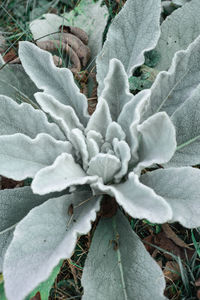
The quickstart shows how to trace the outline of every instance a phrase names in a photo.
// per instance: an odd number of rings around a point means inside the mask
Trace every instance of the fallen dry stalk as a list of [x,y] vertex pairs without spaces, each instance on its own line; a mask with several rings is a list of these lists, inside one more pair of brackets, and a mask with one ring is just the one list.
[[[90,49],[86,46],[88,42],[88,37],[86,33],[81,29],[77,27],[65,26],[60,27],[61,33],[51,34],[51,39],[55,34],[55,39],[44,41],[37,41],[36,43],[38,47],[42,49],[50,52],[53,54],[57,52],[61,51],[67,55],[71,63],[69,67],[74,74],[76,74],[80,72],[82,68],[85,68],[91,56]],[[63,64],[63,59],[58,55],[54,55],[53,58],[54,62],[57,67],[61,67]],[[18,57],[7,62],[14,64],[20,64],[20,60]]]

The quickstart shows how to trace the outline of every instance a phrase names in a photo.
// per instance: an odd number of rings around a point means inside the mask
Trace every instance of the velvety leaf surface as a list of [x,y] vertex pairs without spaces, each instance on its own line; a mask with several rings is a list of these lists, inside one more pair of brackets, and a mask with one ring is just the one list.
[[87,98],[82,94],[77,86],[74,81],[72,72],[66,68],[57,68],[54,64],[52,56],[50,53],[39,48],[32,43],[26,42],[20,42],[19,51],[19,55],[23,66],[26,72],[34,82],[38,88],[44,90],[45,93],[53,96],[57,100],[64,104],[72,106],[80,120],[85,126],[89,117],[87,110]]
[[55,139],[59,139],[64,140],[64,135],[55,124],[49,123],[46,116],[42,111],[34,109],[31,105],[25,103],[19,104],[15,103],[11,98],[1,95],[0,96],[0,102],[1,106],[0,115],[0,135],[9,135],[17,133],[21,133],[27,135],[32,138],[35,138],[38,133],[45,133],[49,134],[55,138]]
[[66,135],[68,137],[71,130],[75,128],[79,128],[79,129],[83,130],[83,127],[75,113],[74,109],[70,106],[67,106],[63,104],[58,101],[53,97],[47,94],[43,93],[36,93],[34,96],[44,112],[51,114],[50,115],[56,124],[57,123]]
[[151,89],[151,96],[148,107],[146,113],[144,117],[146,120],[147,116],[148,116],[160,111],[165,111],[171,116],[175,111],[178,108],[190,97],[195,88],[199,85],[200,67],[200,37],[198,37],[186,50],[182,50],[176,53],[173,60],[172,64],[168,72],[164,71],[159,73]]
[[[181,8],[175,11],[168,17],[164,21],[161,26],[161,35],[157,46],[155,50],[157,50],[160,56],[160,59],[158,65],[156,65],[156,69],[161,70],[167,70],[170,66],[174,55],[177,51],[185,49],[199,36],[200,32],[200,24],[199,20],[200,10],[200,4],[199,0],[192,0]],[[185,4],[188,0],[179,0],[179,5]],[[174,4],[178,4],[178,2]]]
[[109,68],[108,73],[104,81],[105,85],[105,86],[102,92],[101,97],[105,99],[108,104],[110,110],[111,116],[113,121],[117,121],[119,115],[124,105],[130,101],[134,96],[129,92],[129,86],[128,77],[125,71],[123,64],[117,59],[112,59],[109,64]]
[[84,290],[83,300],[89,300],[93,299],[100,300],[129,300],[136,299],[140,300],[147,299],[163,300],[166,299],[163,295],[165,285],[165,281],[161,269],[151,257],[138,237],[132,229],[125,216],[118,210],[118,214],[111,219],[102,219],[98,225],[94,235],[87,259],[85,265],[82,279],[82,283]]
[[117,138],[119,140],[125,140],[126,135],[124,131],[122,129],[120,125],[116,122],[112,122],[108,127],[106,133],[106,141],[111,142],[112,142],[114,138]]
[[170,222],[177,222],[181,223],[185,227],[189,228],[200,227],[200,220],[199,215],[200,205],[199,196],[200,190],[199,186],[200,170],[195,168],[187,167],[182,168],[176,168],[162,169],[151,172],[141,176],[141,181],[150,188],[154,189],[157,194],[163,197],[170,206],[171,206],[173,214]]
[[109,107],[105,99],[103,98],[99,98],[98,101],[97,106],[94,112],[90,118],[90,119],[86,128],[86,133],[91,130],[97,131],[98,132],[104,137],[106,136],[106,132],[109,125],[111,124],[112,120]]
[[92,176],[97,175],[102,179],[104,183],[108,183],[112,180],[114,176],[121,167],[121,163],[119,159],[116,156],[106,153],[107,154],[101,153],[91,159],[87,173]]
[[138,133],[137,126],[140,122],[141,117],[141,113],[143,110],[150,96],[150,90],[144,90],[134,96],[134,98],[125,105],[124,106],[120,114],[118,119],[118,123],[120,124],[126,135],[126,139],[131,149],[131,153],[133,158],[138,159],[137,151],[138,149],[139,144],[138,139]]
[[49,199],[48,195],[42,197],[37,195],[34,195],[30,187],[23,187],[19,188],[4,190],[0,190],[0,220],[1,218],[0,227],[0,271],[2,271],[3,258],[12,237],[14,226],[16,224],[33,208],[38,205],[40,205],[44,202]]
[[104,80],[108,72],[109,62],[112,58],[117,58],[123,63],[127,75],[131,76],[132,70],[144,63],[144,52],[152,49],[156,46],[160,33],[160,17],[161,7],[160,0],[128,0],[125,4],[120,12],[113,21],[109,29],[106,42],[105,42],[102,50],[97,59],[97,78],[99,85],[98,92],[100,96],[104,86]]
[[174,125],[176,130],[177,142],[177,149],[174,155],[171,160],[166,166],[187,166],[196,165],[200,163],[200,155],[199,157],[200,149],[200,118],[199,114],[200,108],[200,85],[194,91],[192,95],[185,101],[183,105],[178,108],[172,116],[171,119]]
[[119,171],[114,175],[115,180],[120,181],[120,179],[124,176],[125,176],[128,171],[128,165],[131,158],[131,154],[130,149],[128,145],[125,141],[120,141],[115,138],[113,141],[113,146],[116,156],[120,159],[121,163],[121,167]]
[[35,296],[38,291],[40,292],[41,300],[46,299],[48,299],[50,292],[51,289],[63,263],[63,260],[61,260],[61,261],[53,270],[51,274],[46,281],[39,284],[37,288],[36,288],[27,296],[25,300],[30,300],[31,298]]
[[[6,294],[9,300],[21,300],[41,282],[47,279],[55,266],[59,263],[60,259],[68,258],[72,255],[76,242],[77,234],[86,234],[91,228],[91,221],[95,221],[96,213],[100,207],[100,198],[94,197],[88,192],[81,192],[74,195],[65,195],[58,198],[54,198],[35,208],[16,226],[14,237],[6,253],[5,257],[3,270],[5,282],[5,288]],[[68,214],[69,207],[72,203],[74,206],[74,212],[73,216]]]
[[59,191],[63,190],[71,186],[89,184],[97,181],[98,177],[96,176],[88,176],[83,170],[80,165],[75,162],[71,154],[64,153],[57,157],[54,163],[50,166],[42,169],[38,172],[34,178],[31,186],[34,193],[42,195],[52,192]]
[[30,79],[23,69],[21,65],[5,65],[0,71],[0,88],[1,94],[9,97],[13,99],[17,102],[27,102],[27,99],[32,99],[30,100],[34,101],[34,97],[33,96],[38,90],[35,85]]
[[70,138],[69,136],[70,141],[75,149],[76,151],[77,156],[81,158],[82,160],[83,169],[85,169],[86,170],[88,166],[88,161],[89,155],[87,147],[86,139],[84,134],[80,129],[76,128],[70,132]]
[[115,197],[118,204],[122,206],[127,213],[134,218],[144,219],[148,219],[151,223],[164,223],[172,219],[172,213],[171,209],[169,205],[162,197],[158,195],[150,188],[146,186],[139,182],[138,176],[132,172],[124,183],[107,185],[103,185],[101,182],[95,183],[91,185],[94,189],[98,195],[99,191],[107,194],[113,197]]
[[58,141],[52,137],[44,133],[38,134],[36,138],[32,139],[22,134],[18,133],[10,136],[0,136],[0,174],[6,177],[11,178],[15,180],[22,180],[29,177],[33,177],[40,169],[52,164],[58,155],[59,156],[61,153],[66,152],[71,153],[72,149],[70,142]]
[[187,3],[188,2],[192,1],[190,0],[172,0],[172,3],[176,5],[181,6]]
[[10,243],[13,237],[13,234],[14,230],[12,227],[11,229],[4,232],[0,234],[0,272],[4,271],[3,270],[3,263],[5,254]]
[[154,163],[161,164],[165,163],[169,161],[173,155],[176,149],[176,135],[174,126],[167,114],[164,112],[160,112],[150,117],[145,121],[141,124],[137,126],[137,129],[141,135],[140,141],[139,152],[139,162],[133,172],[139,173],[143,168],[148,167],[154,164]]

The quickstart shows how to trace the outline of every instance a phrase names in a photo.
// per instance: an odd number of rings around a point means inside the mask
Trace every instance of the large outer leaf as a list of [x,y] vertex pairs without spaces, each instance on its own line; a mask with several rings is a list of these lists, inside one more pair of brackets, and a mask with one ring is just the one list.
[[57,68],[54,63],[52,55],[49,52],[42,50],[33,44],[28,42],[21,42],[19,48],[19,55],[23,66],[26,72],[34,82],[38,88],[44,90],[44,92],[48,94],[53,96],[57,100],[64,104],[72,106],[80,120],[85,126],[89,117],[87,110],[87,98],[82,94],[77,86],[74,81],[72,73],[69,69],[65,68]]
[[[5,289],[8,300],[21,300],[42,281],[46,280],[55,266],[59,263],[60,259],[68,258],[72,255],[76,242],[77,234],[86,234],[91,228],[91,221],[95,221],[96,213],[100,207],[100,198],[94,197],[89,193],[85,192],[81,192],[74,195],[65,195],[61,197],[52,199],[33,209],[16,227],[13,239],[5,255],[4,266],[3,270],[5,282]],[[68,213],[69,206],[74,203],[74,214],[73,219]],[[80,204],[86,200],[89,200],[82,204]]]
[[200,10],[200,0],[194,0],[189,3],[185,5],[181,8],[175,11],[162,23],[161,28],[161,35],[156,49],[160,55],[160,60],[156,68],[159,70],[167,70],[170,66],[174,55],[177,51],[185,49],[197,38],[200,33],[200,24],[199,20]]
[[176,110],[174,114],[172,115],[171,119],[174,124],[176,129],[177,143],[178,146],[174,156],[173,156],[171,160],[167,165],[170,166],[188,166],[200,164],[200,117],[199,113],[200,109],[200,84],[195,90],[193,94],[186,100],[180,108]]
[[24,135],[19,133],[12,135],[0,136],[0,174],[6,177],[11,178],[15,180],[22,180],[29,177],[34,177],[35,175],[40,169],[52,164],[56,158],[58,156],[64,152],[71,153],[72,147],[69,142],[59,141],[48,135],[43,133],[37,135],[36,139],[32,139]]
[[106,41],[102,50],[97,59],[97,78],[99,85],[99,96],[104,88],[104,80],[108,72],[109,62],[112,58],[118,58],[123,64],[128,76],[130,76],[134,68],[138,67],[144,63],[144,52],[153,49],[156,45],[160,35],[160,19],[161,5],[160,0],[128,0],[120,12],[115,18],[109,29]]
[[0,226],[0,273],[2,270],[2,266],[4,254],[9,244],[12,237],[14,226],[16,224],[33,208],[38,205],[41,205],[44,201],[48,200],[50,196],[46,196],[42,197],[37,195],[34,195],[30,187],[22,187],[24,188],[19,188],[4,190],[0,190],[0,217],[1,221]]
[[138,237],[133,231],[124,215],[118,211],[117,215],[110,219],[102,219],[99,224],[95,232],[85,265],[82,279],[82,283],[84,290],[83,300],[89,300],[93,299],[98,300],[145,300],[149,299],[160,300],[166,299],[163,295],[165,285],[165,281],[161,269],[151,257]]
[[151,95],[148,107],[144,119],[151,115],[159,111],[165,111],[171,116],[175,111],[178,108],[190,97],[195,88],[199,85],[200,69],[200,37],[198,37],[186,50],[182,50],[176,53],[173,60],[172,64],[168,72],[164,71],[159,73],[151,89]]
[[172,218],[172,213],[171,208],[167,202],[162,197],[158,195],[151,189],[139,182],[138,176],[132,172],[129,175],[128,179],[123,183],[113,185],[103,185],[101,182],[95,183],[91,185],[96,193],[102,192],[116,198],[116,200],[131,217],[141,219],[145,218],[146,219],[153,223],[162,223],[166,222]]
[[9,135],[17,133],[22,133],[34,139],[38,133],[45,133],[49,134],[55,138],[58,139],[64,140],[65,138],[63,134],[57,126],[53,123],[49,123],[46,116],[42,111],[34,109],[31,105],[24,103],[19,105],[10,98],[2,95],[0,95],[0,135]]
[[154,189],[157,194],[163,197],[166,201],[172,208],[173,215],[170,222],[180,222],[184,226],[188,228],[199,227],[200,225],[199,210],[200,212],[200,187],[199,182],[200,174],[200,170],[194,168],[188,167],[184,167],[182,168],[176,168],[162,169],[151,172],[141,176],[141,181],[150,188]]
[[63,260],[61,260],[59,264],[54,268],[51,274],[46,281],[41,283],[27,296],[25,300],[29,300],[33,297],[34,297],[39,290],[41,298],[41,299],[44,300],[49,298],[50,292],[51,289],[55,281],[58,274],[63,263]]
[[33,96],[37,91],[38,90],[35,85],[30,79],[23,69],[21,65],[5,65],[0,71],[0,94],[2,94],[6,96],[8,96],[18,102],[28,101],[26,100],[28,99],[32,99],[30,100],[34,101],[34,97]]

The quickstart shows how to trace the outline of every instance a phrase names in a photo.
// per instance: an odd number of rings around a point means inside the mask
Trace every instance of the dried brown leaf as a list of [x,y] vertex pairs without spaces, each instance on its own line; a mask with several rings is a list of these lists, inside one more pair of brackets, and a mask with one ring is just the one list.
[[176,235],[174,231],[171,229],[170,225],[166,223],[167,224],[163,224],[162,227],[163,230],[168,238],[172,240],[177,246],[185,248],[189,248],[190,249],[188,245]]
[[88,44],[88,36],[86,32],[80,28],[71,26],[62,26],[62,24],[59,28],[59,29],[61,32],[70,33],[76,36],[77,37],[86,45]]
[[15,49],[11,49],[8,53],[3,56],[4,61],[7,63],[9,63],[13,61],[17,58],[17,56],[14,50]]
[[61,46],[61,50],[67,54],[70,59],[72,65],[70,69],[71,69],[71,71],[76,73],[81,71],[81,64],[79,59],[77,55],[73,49],[68,45],[58,40],[49,40],[47,41],[43,41],[37,42],[37,46],[42,49],[53,53],[57,51]]
[[167,282],[172,282],[177,281],[180,277],[180,269],[178,263],[174,261],[168,261],[166,264],[166,265],[163,271],[166,281]]
[[61,33],[60,36],[60,40],[64,43],[70,46],[76,53],[80,60],[83,67],[85,67],[87,64],[91,56],[91,53],[89,48],[76,36],[72,34],[68,33]]

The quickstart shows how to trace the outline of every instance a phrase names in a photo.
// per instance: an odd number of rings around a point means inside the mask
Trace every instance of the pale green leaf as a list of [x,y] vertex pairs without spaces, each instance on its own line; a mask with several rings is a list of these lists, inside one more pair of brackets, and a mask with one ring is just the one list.
[[94,235],[87,259],[86,261],[82,278],[82,283],[84,290],[83,300],[89,300],[93,299],[98,300],[137,300],[151,299],[158,300],[162,300],[166,299],[163,294],[165,286],[165,282],[164,277],[160,268],[147,251],[137,235],[133,231],[127,219],[122,213],[118,211],[117,215],[109,219],[102,219],[98,225]]
[[200,84],[194,91],[194,93],[184,102],[182,106],[175,111],[171,118],[176,130],[177,142],[177,148],[175,154],[167,165],[174,166],[187,166],[196,165],[200,163],[200,155],[199,157],[200,149],[200,116],[198,112],[200,111]]
[[12,238],[15,226],[30,210],[36,206],[40,205],[44,202],[49,199],[50,196],[42,196],[34,195],[30,187],[21,187],[23,188],[8,189],[0,191],[0,217],[1,221],[0,226],[0,272],[2,271],[3,259],[6,250]]
[[[161,70],[168,70],[171,64],[174,55],[177,51],[186,49],[189,45],[191,43],[199,36],[200,32],[200,24],[199,20],[200,8],[200,4],[199,0],[193,0],[188,3],[182,7],[175,11],[162,23],[161,28],[161,35],[156,49],[160,55],[160,59],[158,65],[156,65],[156,69]],[[182,0],[182,4],[186,3],[188,1]],[[178,0],[176,4],[178,4]]]
[[103,98],[99,98],[98,101],[97,106],[94,112],[90,118],[90,119],[86,128],[86,133],[91,130],[92,130],[99,132],[104,138],[106,135],[106,133],[107,129],[111,123],[112,121],[112,120],[109,107],[105,99]]
[[148,219],[151,223],[164,223],[172,219],[172,213],[171,208],[167,202],[162,197],[158,195],[150,188],[142,184],[139,180],[137,175],[131,172],[125,182],[118,184],[104,185],[100,182],[95,183],[91,185],[91,186],[97,194],[101,192],[105,193],[115,198],[119,205],[121,205],[128,214],[134,218],[144,219]]
[[134,69],[144,63],[144,55],[145,51],[152,50],[156,45],[160,35],[160,21],[161,5],[160,0],[128,0],[125,4],[120,12],[113,21],[109,29],[106,42],[105,42],[102,50],[97,59],[97,79],[99,84],[98,91],[100,96],[104,86],[104,80],[108,72],[109,62],[112,58],[116,58],[120,60],[124,66],[126,72],[129,77],[131,76]]
[[6,177],[11,178],[15,180],[22,180],[29,177],[34,177],[37,172],[41,169],[47,166],[52,164],[56,158],[58,156],[64,152],[72,153],[72,147],[70,143],[62,141],[58,141],[49,135],[42,133],[38,134],[36,138],[32,139],[25,135],[18,133],[13,135],[0,136],[0,174]]
[[82,94],[77,86],[74,81],[72,72],[66,68],[57,68],[54,63],[52,55],[50,53],[39,48],[32,43],[28,42],[20,42],[19,51],[19,56],[23,66],[26,72],[34,82],[38,88],[43,90],[47,94],[51,95],[57,100],[64,104],[69,105],[73,107],[80,121],[85,125],[86,125],[89,117],[87,109],[87,98]]
[[[5,288],[6,294],[9,300],[21,300],[36,287],[41,282],[47,279],[51,273],[53,268],[58,264],[60,260],[71,256],[75,246],[78,234],[86,234],[91,228],[91,222],[96,219],[96,213],[100,207],[100,198],[94,197],[89,192],[80,192],[75,195],[65,195],[58,198],[53,198],[41,205],[31,210],[27,216],[16,226],[14,237],[7,251],[5,256],[3,272],[5,281]],[[74,213],[72,216],[68,214],[69,207],[72,203],[74,206]]]
[[50,292],[51,289],[58,274],[63,263],[63,260],[61,260],[61,261],[53,270],[47,280],[39,284],[38,287],[35,288],[34,291],[31,292],[25,300],[29,300],[33,297],[34,297],[39,290],[41,298],[41,299],[44,300],[49,298]]
[[179,168],[160,169],[146,174],[141,176],[141,181],[150,188],[154,189],[156,193],[163,197],[170,206],[172,210],[172,218],[167,221],[170,222],[177,222],[181,223],[185,227],[190,228],[199,227],[200,225],[199,210],[200,212],[200,200],[199,202],[200,188],[199,182],[200,174],[200,170],[195,168],[187,167]]
[[175,111],[178,108],[190,97],[195,88],[199,85],[200,67],[200,36],[194,42],[190,44],[186,50],[182,50],[176,53],[173,59],[172,65],[168,71],[163,71],[159,73],[151,89],[151,95],[148,107],[145,114],[143,118],[145,119],[149,116],[157,112],[161,111],[165,111],[171,116]]
[[21,133],[27,135],[32,138],[35,138],[38,133],[45,133],[49,134],[55,138],[55,139],[64,140],[65,138],[63,134],[57,126],[53,123],[49,123],[46,116],[42,111],[34,109],[31,105],[24,103],[19,105],[10,98],[2,95],[0,95],[0,103],[1,107],[0,114],[0,135],[9,135],[17,133]]
[[115,174],[119,171],[121,167],[121,163],[119,159],[115,156],[107,153],[100,153],[98,154],[90,160],[89,165],[87,172],[89,175],[93,176],[97,175],[98,176],[102,179],[105,184],[111,182]]
[[69,134],[72,129],[77,128],[83,130],[83,126],[76,115],[74,110],[71,106],[65,105],[56,100],[55,98],[47,94],[38,92],[34,95],[37,101],[43,110],[51,116],[55,123],[57,123],[69,139]]
[[131,149],[131,153],[133,162],[137,161],[138,160],[138,156],[137,152],[139,144],[138,135],[137,125],[140,123],[141,116],[141,112],[142,112],[150,96],[150,90],[144,90],[139,93],[129,102],[124,106],[119,116],[118,121],[126,135],[126,139]]
[[105,86],[102,92],[101,97],[104,98],[107,103],[108,104],[112,119],[112,121],[117,121],[118,118],[124,105],[130,101],[134,96],[129,91],[129,86],[128,77],[125,71],[123,64],[117,59],[111,59],[109,63],[109,70],[104,82]]
[[34,98],[33,96],[38,90],[35,85],[30,79],[23,69],[21,65],[14,65],[8,64],[10,65],[5,65],[0,71],[0,88],[1,94],[9,97],[20,103],[23,102],[30,102],[30,100],[34,102]]
[[52,192],[61,191],[71,186],[89,184],[97,181],[98,177],[96,176],[88,176],[83,170],[80,165],[75,162],[71,154],[63,153],[57,157],[55,161],[52,165],[42,169],[36,174],[34,178],[31,186],[34,193],[42,195]]
[[165,112],[160,112],[150,117],[145,121],[141,124],[137,126],[137,130],[141,135],[140,139],[139,154],[139,162],[133,172],[139,173],[144,168],[149,167],[155,163],[160,164],[166,163],[171,159],[175,152],[176,148],[176,133],[173,124],[168,116]]

